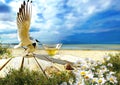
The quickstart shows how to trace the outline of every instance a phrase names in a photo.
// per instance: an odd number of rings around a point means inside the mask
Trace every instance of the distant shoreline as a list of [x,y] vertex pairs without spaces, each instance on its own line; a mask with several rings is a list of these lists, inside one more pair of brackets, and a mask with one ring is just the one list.
[[[120,44],[63,44],[61,48],[63,50],[120,50]],[[16,45],[18,44],[16,43],[12,43],[14,44],[1,44],[5,47],[9,47],[12,48]],[[44,48],[40,45],[38,45],[39,47],[37,48],[42,49]]]

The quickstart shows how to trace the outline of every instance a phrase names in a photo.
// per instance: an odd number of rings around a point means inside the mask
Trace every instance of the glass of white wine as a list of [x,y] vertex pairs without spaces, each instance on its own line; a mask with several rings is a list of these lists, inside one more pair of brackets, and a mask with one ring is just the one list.
[[49,56],[53,56],[57,54],[62,45],[63,44],[57,43],[59,44],[43,44],[43,46],[45,50],[48,54]]

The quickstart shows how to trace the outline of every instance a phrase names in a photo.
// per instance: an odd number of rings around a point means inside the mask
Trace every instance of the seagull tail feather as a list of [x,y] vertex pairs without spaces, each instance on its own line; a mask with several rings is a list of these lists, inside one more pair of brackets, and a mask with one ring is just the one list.
[[18,45],[15,45],[14,48],[16,49],[22,46]]

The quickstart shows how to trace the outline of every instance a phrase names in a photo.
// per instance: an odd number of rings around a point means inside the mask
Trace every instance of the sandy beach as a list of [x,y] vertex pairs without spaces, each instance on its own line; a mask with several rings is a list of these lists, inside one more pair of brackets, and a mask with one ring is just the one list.
[[[113,55],[117,53],[120,53],[120,51],[114,50],[60,50],[58,54],[52,57],[48,56],[47,52],[44,50],[36,50],[35,53],[36,54],[34,58],[33,56],[31,57],[25,56],[25,52],[24,49],[16,49],[10,48],[10,49],[12,53],[12,55],[16,58],[11,58],[11,61],[9,58],[7,59],[1,59],[0,62],[0,68],[2,68],[1,73],[0,71],[0,76],[3,77],[4,77],[6,73],[4,72],[9,72],[9,69],[7,68],[14,68],[16,69],[23,68],[23,66],[26,68],[28,68],[32,70],[34,69],[35,70],[40,70],[42,72],[38,66],[38,64],[37,63],[38,61],[44,71],[47,67],[48,67],[52,65],[56,67],[57,68],[62,71],[62,70],[66,70],[65,69],[64,67],[66,63],[68,63],[75,64],[73,63],[80,59],[88,58],[92,58],[94,60],[98,60],[102,61],[103,57],[103,56],[107,56],[109,54],[113,54]],[[10,60],[10,62],[7,64],[6,64],[5,63]],[[3,67],[4,65],[7,65],[4,68]],[[24,64],[23,62],[24,60]]]
[[[103,58],[103,56],[107,56],[109,54],[113,54],[113,55],[117,53],[120,53],[120,50],[60,50],[58,54],[62,56],[65,55],[71,55],[76,57],[85,58],[91,58],[95,60],[99,60]],[[16,57],[19,57],[24,55],[24,50],[22,49],[11,49],[12,51],[12,55]],[[35,54],[43,55],[47,55],[46,51],[44,50],[37,50],[36,49]]]

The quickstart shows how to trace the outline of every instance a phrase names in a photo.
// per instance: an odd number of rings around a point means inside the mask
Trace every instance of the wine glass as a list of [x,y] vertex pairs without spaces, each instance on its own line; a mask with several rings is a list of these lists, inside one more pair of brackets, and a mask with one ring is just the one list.
[[57,54],[62,45],[63,44],[59,43],[57,44],[43,44],[44,49],[45,49],[49,56],[53,56]]

